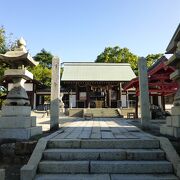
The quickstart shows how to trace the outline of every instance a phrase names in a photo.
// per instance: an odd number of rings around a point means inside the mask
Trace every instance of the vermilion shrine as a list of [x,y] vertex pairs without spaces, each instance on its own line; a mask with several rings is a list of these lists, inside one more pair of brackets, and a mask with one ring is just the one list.
[[[170,74],[174,72],[175,70],[175,68],[171,66],[167,66],[167,58],[164,56],[162,56],[153,66],[148,69],[148,80],[149,90],[149,94],[152,98],[152,103],[156,105],[158,105],[158,97],[160,97],[161,101],[162,108],[165,109],[165,102],[164,98],[168,96],[174,95],[177,90],[178,86],[176,82],[170,79]],[[123,87],[125,91],[129,89],[134,88],[136,89],[136,118],[138,115],[138,105],[139,87],[139,81],[138,77],[136,77],[126,84]]]

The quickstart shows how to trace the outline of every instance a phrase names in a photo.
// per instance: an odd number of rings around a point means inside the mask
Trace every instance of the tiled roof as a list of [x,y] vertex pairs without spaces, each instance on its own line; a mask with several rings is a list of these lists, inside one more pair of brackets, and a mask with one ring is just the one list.
[[130,81],[131,79],[136,77],[133,71],[128,63],[64,63],[64,69],[61,81]]

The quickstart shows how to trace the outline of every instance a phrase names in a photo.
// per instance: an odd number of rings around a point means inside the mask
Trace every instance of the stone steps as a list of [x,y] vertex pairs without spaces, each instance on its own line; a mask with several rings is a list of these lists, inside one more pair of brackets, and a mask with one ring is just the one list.
[[148,137],[148,139],[144,138],[134,139],[57,139],[54,138],[48,141],[46,149],[43,153],[43,156],[38,166],[38,174],[35,179],[36,180],[82,180],[132,180],[130,179],[137,180],[178,180],[174,175],[172,163],[166,160],[165,153],[160,149],[159,140],[152,137]]
[[105,174],[103,173],[110,174],[114,173],[117,174],[132,174],[136,173],[143,174],[151,174],[149,173],[156,174],[164,174],[173,173],[173,169],[171,163],[167,161],[41,161],[39,164],[39,173],[46,173],[44,174],[50,173],[54,174],[58,173],[63,173],[78,174],[76,173],[85,174]]
[[68,174],[38,174],[35,179],[36,180],[133,180],[131,179],[136,180],[177,180],[179,179],[175,176],[171,174],[157,174],[159,175],[153,174],[110,174],[112,175],[106,174],[72,174],[74,175]]
[[97,140],[93,139],[94,140],[89,139],[85,140],[79,139],[53,139],[48,141],[47,148],[51,148],[55,149],[56,148],[73,148],[92,149],[157,149],[161,146],[159,146],[159,141],[155,139],[143,139],[145,140],[139,139],[101,139]]
[[44,151],[43,155],[43,159],[46,160],[64,161],[75,160],[122,160],[161,160],[165,159],[165,155],[163,151],[159,149],[48,149]]
[[93,117],[119,117],[119,113],[118,113],[116,108],[93,108],[89,109],[86,109],[86,113],[92,113],[93,115]]

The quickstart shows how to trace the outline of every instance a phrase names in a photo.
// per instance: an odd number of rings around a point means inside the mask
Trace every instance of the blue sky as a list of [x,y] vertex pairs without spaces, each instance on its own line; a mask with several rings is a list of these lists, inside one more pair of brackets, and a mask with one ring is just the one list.
[[23,36],[27,42],[27,47],[32,55],[34,55],[44,48],[49,51],[54,55],[57,55],[61,58],[62,62],[84,61],[93,62],[100,53],[108,46],[117,46],[129,48],[131,52],[139,56],[145,56],[151,53],[164,53],[167,46],[180,21],[180,0],[50,0],[25,0],[19,0],[15,1],[9,0],[0,0],[1,9],[0,16],[0,25],[3,25],[8,33],[13,33],[13,37],[16,38]]

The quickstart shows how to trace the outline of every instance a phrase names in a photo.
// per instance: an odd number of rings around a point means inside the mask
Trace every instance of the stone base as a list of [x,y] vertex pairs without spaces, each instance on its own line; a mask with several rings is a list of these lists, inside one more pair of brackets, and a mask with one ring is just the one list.
[[5,169],[0,169],[0,178],[1,180],[5,180]]
[[172,126],[168,126],[165,124],[161,126],[160,129],[160,133],[165,135],[174,136],[174,128]]
[[179,138],[180,138],[180,128],[174,127],[174,137]]
[[42,134],[42,127],[38,126],[38,127],[25,128],[21,128],[7,129],[0,129],[0,138],[4,139],[8,139],[10,138],[14,139],[27,140],[31,138],[33,136],[40,134]]
[[180,116],[180,106],[175,106],[171,108],[171,112],[172,116]]
[[175,127],[180,127],[180,115],[178,116],[172,116],[172,126]]
[[160,134],[166,135],[166,124],[164,124],[160,126]]
[[17,116],[13,116],[11,117],[0,117],[0,129],[7,128],[11,129],[18,128],[26,128],[35,127],[36,125],[36,118],[35,116],[27,117]]
[[167,126],[172,126],[172,116],[167,116],[166,118],[166,122]]
[[31,113],[31,107],[29,106],[3,106],[2,109],[2,111],[1,115],[4,116],[26,116],[30,117]]
[[180,138],[180,127],[167,126],[166,124],[165,124],[161,126],[160,129],[160,133],[164,135],[167,135],[172,136],[178,138]]

